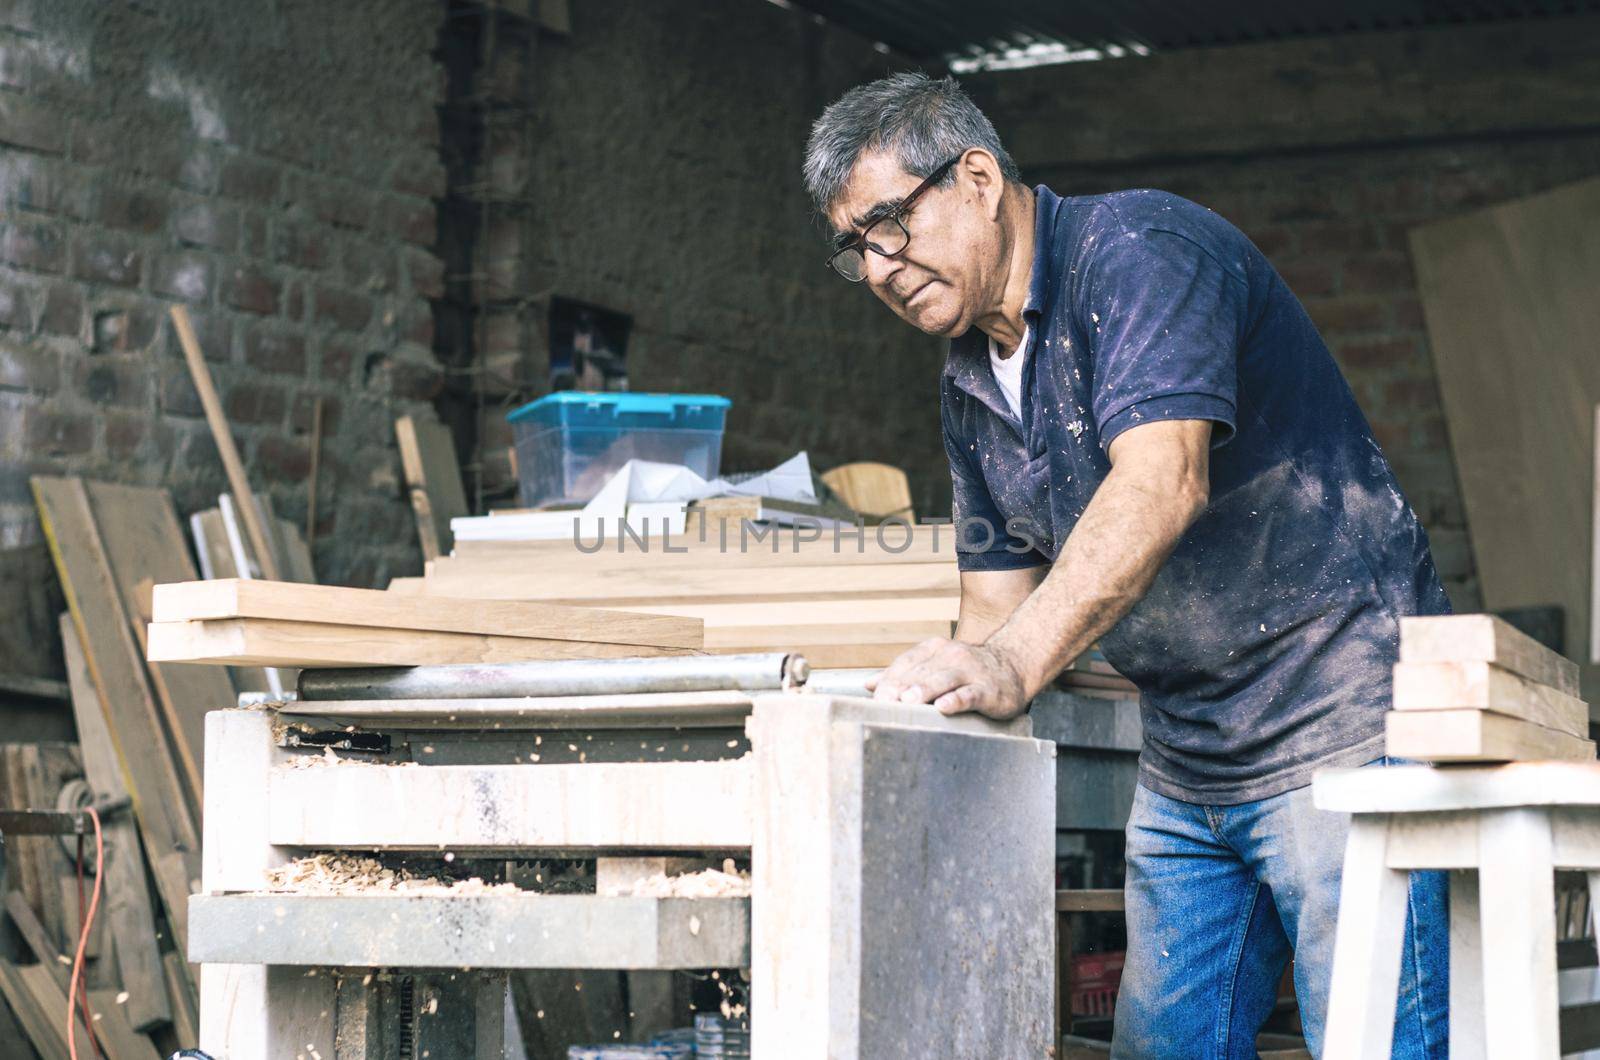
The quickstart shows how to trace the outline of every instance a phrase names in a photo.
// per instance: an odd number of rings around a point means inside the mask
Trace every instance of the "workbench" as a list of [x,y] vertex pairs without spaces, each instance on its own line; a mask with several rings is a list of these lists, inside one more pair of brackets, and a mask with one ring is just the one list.
[[[302,1054],[331,1060],[391,1056],[398,1039],[445,1057],[503,1056],[509,969],[747,969],[755,1057],[1044,1056],[1051,1040],[1054,909],[1055,744],[1031,738],[1031,718],[1004,723],[847,696],[725,689],[496,699],[318,700],[217,711],[207,716],[204,881],[190,905],[190,959],[202,964],[201,1047],[220,1060],[274,1060]],[[474,893],[297,893],[267,890],[267,872],[312,851],[430,859],[447,872],[536,856],[593,857],[600,877],[638,857],[732,857],[751,864],[750,896],[697,898],[557,894],[493,887]]]

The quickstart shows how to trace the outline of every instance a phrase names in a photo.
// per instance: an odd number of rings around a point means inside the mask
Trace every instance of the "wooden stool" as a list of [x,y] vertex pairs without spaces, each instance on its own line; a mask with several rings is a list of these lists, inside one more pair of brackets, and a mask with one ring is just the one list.
[[1410,870],[1450,870],[1450,1051],[1452,1057],[1559,1057],[1554,875],[1556,868],[1587,871],[1591,896],[1600,882],[1600,762],[1530,762],[1495,766],[1362,768],[1322,771],[1313,780],[1317,808],[1353,814],[1344,865],[1324,1054],[1330,1059],[1388,1057],[1391,1047]]

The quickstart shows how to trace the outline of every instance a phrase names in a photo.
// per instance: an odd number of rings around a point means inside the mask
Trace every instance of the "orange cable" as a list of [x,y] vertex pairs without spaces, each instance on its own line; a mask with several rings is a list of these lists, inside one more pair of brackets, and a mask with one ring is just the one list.
[[[104,849],[100,818],[96,810],[90,805],[84,810],[90,817],[94,826],[96,853],[96,873],[87,915],[82,922],[75,952],[68,992],[67,1039],[71,1060],[78,1060],[75,1038],[76,1023],[75,1010],[82,986],[84,956],[87,942],[100,901],[104,863]],[[91,1047],[98,1057],[99,1050],[90,1027]],[[88,1021],[88,1008],[85,990],[83,1005],[86,1024]]]

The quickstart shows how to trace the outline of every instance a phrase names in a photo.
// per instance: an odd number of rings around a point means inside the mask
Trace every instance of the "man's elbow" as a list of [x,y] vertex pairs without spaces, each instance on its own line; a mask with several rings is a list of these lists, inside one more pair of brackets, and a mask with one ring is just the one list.
[[1205,511],[1209,503],[1209,484],[1207,474],[1188,474],[1180,475],[1173,491],[1174,502],[1182,526],[1186,528],[1198,519]]

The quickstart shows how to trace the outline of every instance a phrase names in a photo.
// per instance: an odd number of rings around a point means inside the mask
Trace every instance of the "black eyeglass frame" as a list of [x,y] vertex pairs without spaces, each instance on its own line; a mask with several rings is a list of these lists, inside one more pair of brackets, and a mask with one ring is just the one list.
[[[874,221],[861,233],[849,242],[835,250],[826,260],[825,264],[834,272],[851,283],[859,283],[865,279],[865,273],[858,277],[850,277],[835,264],[842,256],[853,251],[860,253],[864,263],[867,250],[886,258],[892,258],[904,252],[910,241],[910,233],[903,221],[919,197],[936,184],[964,157],[964,152],[938,167],[901,201],[892,212]],[[906,240],[900,248],[891,254],[867,239],[868,234],[886,221],[892,221],[899,227]]]

